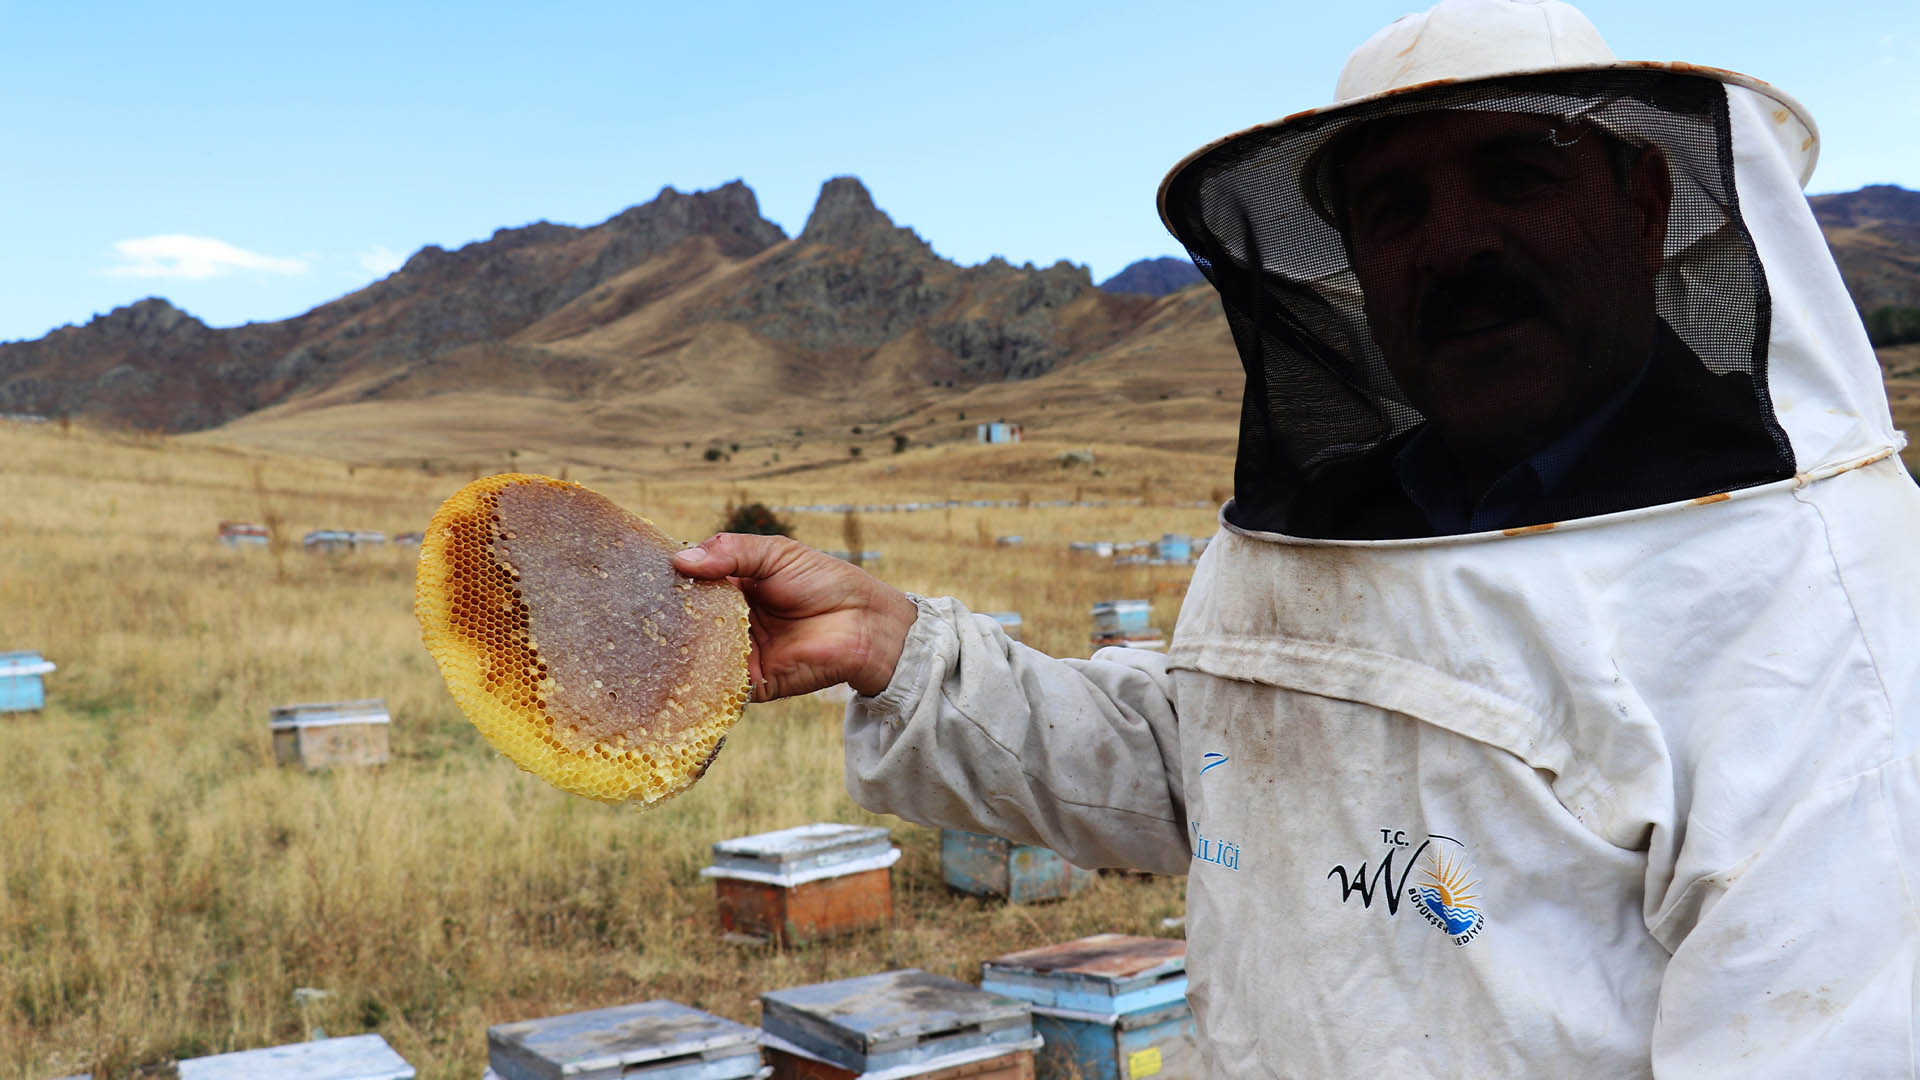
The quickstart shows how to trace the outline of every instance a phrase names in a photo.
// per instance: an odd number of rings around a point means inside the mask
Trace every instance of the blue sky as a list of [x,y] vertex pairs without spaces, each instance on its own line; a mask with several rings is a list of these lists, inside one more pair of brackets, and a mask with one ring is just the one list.
[[[797,233],[824,179],[859,175],[881,207],[955,261],[1083,262],[1101,279],[1137,258],[1178,252],[1153,211],[1160,176],[1187,152],[1227,132],[1326,102],[1344,56],[1375,29],[1424,0],[1174,3],[791,3],[420,4],[0,3],[0,341],[31,338],[149,295],[162,295],[216,326],[285,318],[370,283],[426,243],[454,247],[533,220],[592,225],[671,186],[692,192],[741,178],[757,192],[764,216]],[[1887,181],[1920,188],[1920,1],[1592,0],[1582,6],[1622,58],[1689,61],[1736,69],[1775,83],[1810,107],[1824,138],[1813,193]]]

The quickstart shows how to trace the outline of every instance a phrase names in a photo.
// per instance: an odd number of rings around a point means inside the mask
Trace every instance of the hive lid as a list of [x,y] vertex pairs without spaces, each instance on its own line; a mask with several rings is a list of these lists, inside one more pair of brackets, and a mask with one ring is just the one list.
[[56,670],[55,664],[45,660],[39,652],[27,650],[0,651],[0,677],[19,677],[46,674]]
[[178,1080],[415,1080],[415,1070],[390,1047],[380,1035],[371,1033],[211,1056],[181,1061],[178,1066]]
[[889,830],[881,826],[817,823],[716,842],[713,846],[715,868],[751,870],[776,873],[788,873],[843,863],[876,855],[889,851]]
[[1182,1000],[1186,993],[1185,941],[1103,933],[1065,943],[1009,953],[982,963],[982,987],[1043,1006],[1099,1013],[1126,1013]]
[[270,728],[276,730],[326,726],[340,724],[357,724],[390,723],[383,698],[362,700],[328,703],[310,703],[275,707],[270,710]]
[[752,1075],[759,1069],[758,1030],[669,1000],[654,1000],[489,1027],[489,1066],[504,1080],[595,1080],[633,1075],[671,1075],[682,1067],[706,1080]]
[[869,1072],[928,1061],[963,1050],[984,1046],[1016,1048],[1033,1036],[1029,1003],[916,969],[902,970],[763,993],[763,1030],[854,1072]]

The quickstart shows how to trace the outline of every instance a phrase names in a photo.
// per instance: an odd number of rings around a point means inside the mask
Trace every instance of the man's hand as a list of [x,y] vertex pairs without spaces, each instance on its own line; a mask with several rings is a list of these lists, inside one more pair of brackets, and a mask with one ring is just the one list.
[[879,694],[889,683],[917,611],[912,599],[857,567],[784,537],[723,533],[673,556],[674,569],[696,579],[728,578],[741,588],[749,604],[753,649],[749,660],[753,701],[765,701],[805,693],[845,681],[861,694]]

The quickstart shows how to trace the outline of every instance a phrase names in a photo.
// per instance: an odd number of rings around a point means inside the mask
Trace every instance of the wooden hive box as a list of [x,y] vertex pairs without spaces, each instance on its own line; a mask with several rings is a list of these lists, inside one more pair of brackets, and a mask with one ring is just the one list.
[[614,1080],[643,1077],[647,1080],[734,1080],[755,1076],[763,1069],[759,1030],[667,1000],[656,1000],[492,1026],[488,1030],[490,1076],[502,1080]]
[[0,651],[0,712],[41,710],[45,703],[43,676],[56,670],[56,665],[46,660],[36,650]]
[[954,829],[941,830],[941,866],[943,879],[950,888],[976,895],[1000,897],[1014,903],[1062,899],[1080,891],[1095,879],[1094,872],[1076,867],[1060,855],[1044,847],[1015,843],[1001,838]]
[[270,718],[276,760],[282,765],[297,764],[310,771],[328,767],[385,764],[390,758],[390,719],[382,698],[356,701],[291,705],[272,708]]
[[762,1029],[774,1080],[896,1080],[908,1077],[948,1080],[967,1077],[983,1080],[1032,1080],[1033,1054],[1041,1042],[1032,1029],[1029,1004],[914,968],[770,992],[762,995]]
[[185,1060],[178,1063],[178,1080],[414,1080],[417,1072],[378,1035],[370,1034],[320,1040]]
[[701,873],[713,879],[720,924],[724,932],[768,940],[786,946],[888,925],[892,916],[891,867],[901,855],[884,827],[818,823],[714,843],[714,863]]
[[1139,1080],[1146,1077],[1187,1080],[1203,1075],[1197,1033],[1186,999],[1185,941],[1102,933],[1062,944],[1014,952],[986,961],[982,966],[982,988],[1031,1002],[1036,1031],[1047,1041],[1037,1063],[1037,1076],[1079,1080]]

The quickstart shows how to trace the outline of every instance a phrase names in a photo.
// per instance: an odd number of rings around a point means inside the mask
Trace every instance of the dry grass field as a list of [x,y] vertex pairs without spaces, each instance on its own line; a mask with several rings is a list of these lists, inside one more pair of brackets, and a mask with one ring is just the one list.
[[[759,991],[907,965],[974,979],[982,957],[1102,930],[1164,935],[1161,919],[1182,912],[1182,881],[1109,876],[1065,903],[1015,907],[952,896],[940,885],[936,832],[856,809],[842,789],[837,707],[809,698],[751,707],[710,774],[688,793],[647,814],[590,803],[543,786],[492,753],[457,713],[419,641],[411,610],[412,549],[367,549],[342,558],[308,555],[297,541],[310,528],[421,529],[440,499],[483,469],[565,470],[687,540],[712,532],[730,498],[796,504],[944,499],[1115,499],[1110,508],[976,508],[860,516],[861,546],[883,552],[880,574],[914,591],[955,594],[979,610],[1022,610],[1029,643],[1060,655],[1086,655],[1087,606],[1104,598],[1152,596],[1156,625],[1171,629],[1186,571],[1073,562],[1067,541],[1212,533],[1212,502],[1230,485],[1227,457],[1097,447],[1098,467],[1058,465],[1062,445],[940,446],[748,482],[739,471],[645,473],[530,454],[433,470],[366,467],[172,440],[0,424],[0,649],[37,648],[57,663],[44,712],[0,716],[0,1078],[39,1080],[91,1069],[96,1077],[164,1075],[170,1060],[300,1040],[317,1026],[334,1036],[377,1030],[427,1078],[475,1078],[483,1068],[488,1024],[662,996],[754,1023]],[[818,820],[888,823],[906,854],[894,873],[897,918],[891,929],[783,953],[719,940],[710,886],[698,876],[713,840]],[[394,762],[382,769],[307,773],[274,765],[266,717],[274,704],[384,696],[393,717]],[[214,539],[223,518],[270,523],[278,541],[268,549],[224,549]],[[842,514],[796,514],[799,538],[822,548],[846,548]],[[328,992],[305,1006],[293,994],[302,986]]]

